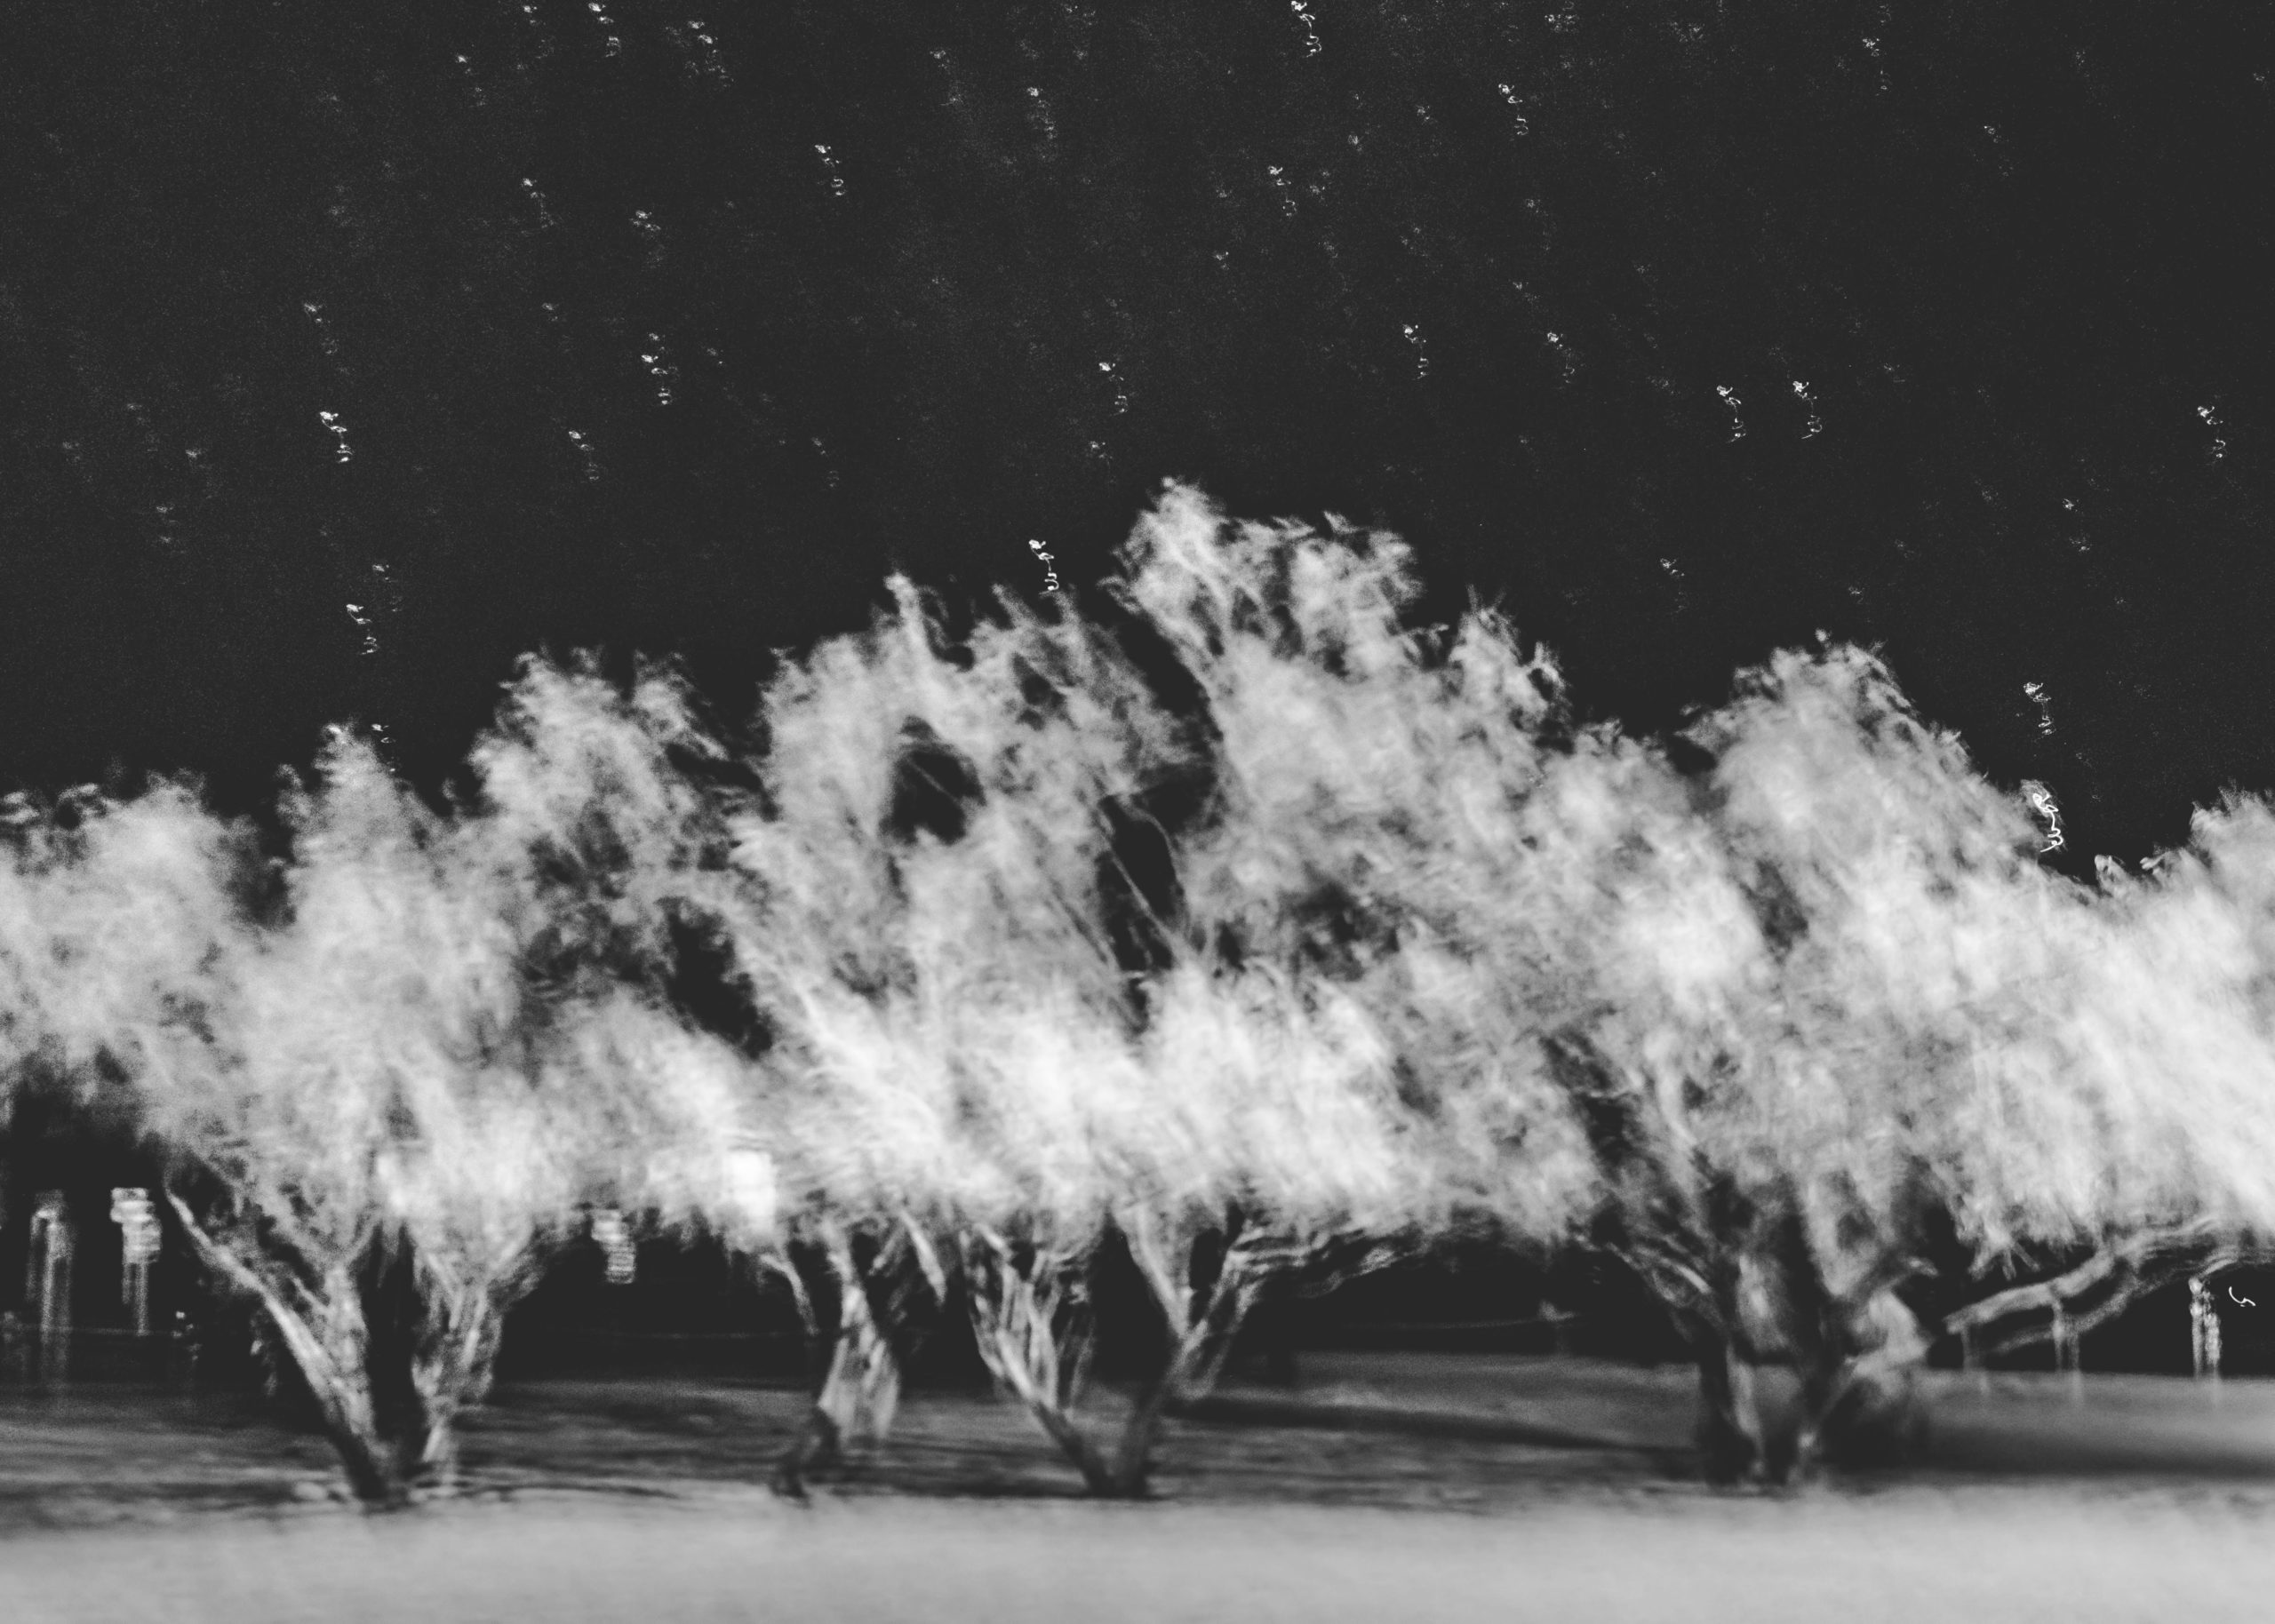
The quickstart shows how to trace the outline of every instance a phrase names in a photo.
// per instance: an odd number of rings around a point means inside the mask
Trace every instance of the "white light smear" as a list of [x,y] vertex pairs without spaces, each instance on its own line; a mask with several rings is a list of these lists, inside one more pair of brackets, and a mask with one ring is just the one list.
[[1577,373],[1577,357],[1568,343],[1563,334],[1554,330],[1545,332],[1545,338],[1557,356],[1563,381],[1569,384]]
[[1409,322],[1402,326],[1403,335],[1415,352],[1417,377],[1426,379],[1429,373],[1429,361],[1426,338],[1418,323]]
[[2214,462],[2223,460],[2228,445],[2226,439],[2216,434],[2216,431],[2222,426],[2216,410],[2210,406],[2199,406],[2196,410],[2202,421],[2210,428],[2215,431],[2212,456]]
[[1718,385],[1715,391],[1731,410],[1733,418],[1733,428],[1729,438],[1733,442],[1744,438],[1747,431],[1741,413],[1741,402],[1735,389],[1728,386]]
[[597,482],[601,476],[601,470],[594,450],[585,434],[573,429],[565,430],[567,437],[581,459],[585,478],[587,482]]
[[2040,713],[2038,727],[2041,735],[2051,737],[2055,730],[2050,713],[2050,696],[2042,683],[2033,681],[2024,684],[2024,692],[2039,708]]
[[1805,380],[1796,378],[1792,381],[1792,387],[1795,395],[1809,410],[1807,427],[1804,434],[1804,439],[1816,437],[1824,429],[1823,420],[1815,409],[1816,402]]
[[1290,10],[1303,28],[1305,40],[1305,54],[1307,58],[1319,56],[1321,45],[1316,32],[1316,20],[1314,14],[1304,0],[1289,0]]
[[322,350],[328,358],[337,358],[338,345],[323,315],[322,304],[312,301],[303,301],[301,307],[315,329]]
[[815,143],[813,148],[819,159],[828,178],[829,188],[834,195],[842,196],[845,194],[845,184],[841,173],[839,163],[828,144]]
[[[612,29],[616,25],[599,0],[587,0],[587,9],[603,29]],[[620,37],[613,33],[607,33],[604,41],[604,54],[612,57],[620,53],[622,43]]]
[[674,386],[678,378],[678,369],[668,358],[663,338],[659,333],[649,332],[644,346],[639,353],[641,362],[655,382],[659,405],[670,406],[675,399]]
[[347,602],[345,607],[351,620],[363,634],[358,654],[368,658],[379,653],[379,643],[371,629],[373,618],[364,606],[355,602]]
[[682,54],[688,75],[721,86],[732,84],[732,76],[719,51],[717,39],[701,19],[694,19],[682,25],[667,26],[666,32]]
[[1053,564],[1053,556],[1044,546],[1041,540],[1031,538],[1028,543],[1030,548],[1045,566],[1047,572],[1046,591],[1055,593],[1058,590],[1058,578]]

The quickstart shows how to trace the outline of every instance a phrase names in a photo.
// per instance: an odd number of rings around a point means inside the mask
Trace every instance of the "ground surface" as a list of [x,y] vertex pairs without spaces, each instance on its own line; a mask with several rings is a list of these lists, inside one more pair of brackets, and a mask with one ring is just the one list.
[[857,1500],[795,1509],[762,1501],[471,1505],[377,1520],[335,1515],[145,1531],[78,1531],[0,1547],[12,1619],[28,1624],[136,1620],[513,1621],[757,1620],[1019,1623],[1026,1620],[2266,1620],[2274,1573],[2263,1514],[2222,1506],[2053,1501],[2008,1488],[1809,1501],[1557,1500],[1506,1518],[1305,1506],[1098,1506],[1028,1501]]
[[0,1619],[12,1624],[104,1620],[510,1620],[1540,1619],[2275,1620],[2275,1384],[2088,1377],[2081,1395],[2057,1378],[1937,1379],[1935,1433],[1925,1458],[1904,1472],[1833,1478],[1798,1499],[1715,1493],[1691,1478],[1681,1450],[1692,1419],[1688,1373],[1555,1360],[1310,1354],[1296,1390],[1235,1387],[1214,1413],[1173,1423],[1161,1448],[1161,1501],[1129,1507],[1081,1503],[1070,1474],[1016,1412],[970,1395],[915,1395],[888,1451],[794,1508],[765,1493],[767,1460],[797,1415],[795,1394],[716,1383],[540,1384],[506,1392],[468,1435],[472,1499],[375,1520],[331,1501],[329,1451],[245,1401],[83,1390],[58,1398],[0,1393]]

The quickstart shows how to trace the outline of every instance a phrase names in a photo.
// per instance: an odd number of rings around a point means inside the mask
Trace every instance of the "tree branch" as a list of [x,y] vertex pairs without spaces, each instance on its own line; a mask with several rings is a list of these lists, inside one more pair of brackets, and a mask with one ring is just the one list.
[[[2079,1335],[2117,1317],[2135,1300],[2192,1265],[2228,1267],[2249,1255],[2242,1247],[2223,1247],[2206,1257],[2195,1252],[2215,1238],[2210,1224],[2197,1222],[2143,1232],[2118,1246],[2106,1246],[2074,1268],[2049,1280],[2010,1288],[1943,1317],[1942,1331],[1947,1334],[1974,1332],[2032,1312],[2063,1313],[2070,1334]],[[2002,1336],[1988,1351],[2002,1352],[2052,1339],[2051,1323]],[[2110,1297],[2081,1316],[2070,1314],[2071,1303],[2106,1286]]]

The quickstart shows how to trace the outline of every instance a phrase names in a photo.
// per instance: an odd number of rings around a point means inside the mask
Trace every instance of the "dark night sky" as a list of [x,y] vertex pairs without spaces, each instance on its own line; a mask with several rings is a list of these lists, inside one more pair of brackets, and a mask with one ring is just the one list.
[[1584,703],[1649,730],[1726,693],[1732,668],[1816,631],[1881,644],[1907,690],[2000,777],[2051,783],[2079,850],[2139,856],[2228,783],[2275,789],[2265,621],[2271,593],[2269,291],[2275,289],[2275,22],[2242,4],[1423,3],[1211,0],[1189,4],[331,3],[10,1],[0,80],[0,782],[54,787],[122,767],[194,768],[240,805],[341,716],[382,721],[410,770],[429,779],[459,755],[521,650],[594,644],[679,654],[726,712],[745,710],[770,649],[859,624],[893,565],[951,590],[1042,585],[1029,537],[1087,584],[1163,475],[1199,479],[1236,511],[1383,521],[1414,543],[1444,619],[1476,588],[1560,652]]

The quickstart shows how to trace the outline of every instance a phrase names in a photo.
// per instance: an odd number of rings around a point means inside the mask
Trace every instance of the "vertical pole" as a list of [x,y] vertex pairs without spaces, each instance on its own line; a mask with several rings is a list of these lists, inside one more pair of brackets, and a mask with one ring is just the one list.
[[34,1357],[36,1379],[44,1383],[52,1375],[52,1346],[54,1337],[54,1293],[55,1255],[59,1243],[56,1230],[56,1213],[51,1208],[42,1210],[35,1222],[38,1244],[33,1263],[36,1272],[30,1295],[37,1314],[37,1329]]
[[2199,1276],[2190,1280],[2190,1310],[2194,1373],[2198,1380],[2219,1381],[2223,1354],[2222,1321],[2208,1289],[2208,1276]]
[[46,1262],[52,1221],[52,1213],[44,1204],[34,1211],[28,1240],[22,1318],[10,1317],[18,1375],[28,1383],[43,1380],[42,1354],[44,1341]]
[[2207,1371],[2205,1329],[2204,1324],[2207,1311],[2205,1283],[2201,1278],[2192,1278],[2189,1283],[2189,1312],[2192,1375],[2199,1381],[2205,1378]]
[[68,1379],[71,1326],[72,1233],[68,1212],[60,1193],[44,1198],[34,1223],[35,1249],[31,1262],[40,1313],[39,1378],[43,1382],[60,1382]]
[[71,1359],[73,1324],[73,1280],[76,1238],[68,1212],[59,1218],[57,1228],[58,1245],[52,1250],[50,1265],[52,1286],[49,1322],[53,1379],[58,1384],[68,1380]]
[[2071,1401],[2073,1405],[2084,1403],[2081,1334],[2068,1328],[2065,1318],[2064,1356],[2070,1378],[2069,1387]]
[[119,1186],[112,1190],[111,1220],[120,1227],[122,1242],[122,1300],[129,1309],[138,1338],[147,1338],[149,1333],[148,1297],[150,1264],[159,1251],[160,1227],[146,1188]]
[[1974,1385],[1978,1395],[1987,1396],[1989,1390],[1988,1372],[1983,1361],[1978,1343],[1976,1328],[1970,1325],[1962,1327],[1960,1333],[1962,1347],[1962,1369],[1974,1376]]

